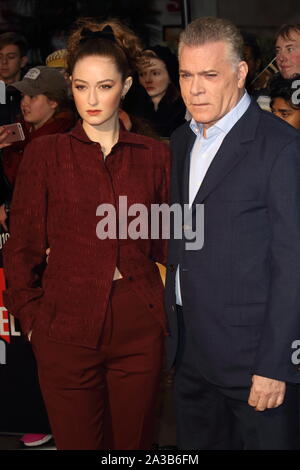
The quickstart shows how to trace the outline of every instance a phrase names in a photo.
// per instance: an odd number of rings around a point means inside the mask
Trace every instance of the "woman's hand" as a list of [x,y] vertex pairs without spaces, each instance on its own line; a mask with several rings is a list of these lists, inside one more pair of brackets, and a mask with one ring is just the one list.
[[9,130],[6,130],[5,127],[0,127],[0,149],[7,147],[11,145],[11,143],[6,141],[6,140],[10,134]]
[[5,206],[3,203],[0,207],[0,224],[6,232],[7,230],[8,232],[8,228],[6,224],[7,215],[6,213]]
[[28,341],[31,342],[31,338],[33,330],[30,330],[30,331],[27,336],[28,337]]

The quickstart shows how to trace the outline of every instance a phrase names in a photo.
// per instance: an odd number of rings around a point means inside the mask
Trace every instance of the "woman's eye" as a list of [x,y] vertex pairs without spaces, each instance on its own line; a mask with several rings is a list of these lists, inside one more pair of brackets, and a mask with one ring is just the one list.
[[82,85],[76,85],[75,88],[80,91],[81,89],[82,91],[85,87]]
[[104,89],[108,89],[112,88],[112,86],[107,84],[101,85],[101,88]]

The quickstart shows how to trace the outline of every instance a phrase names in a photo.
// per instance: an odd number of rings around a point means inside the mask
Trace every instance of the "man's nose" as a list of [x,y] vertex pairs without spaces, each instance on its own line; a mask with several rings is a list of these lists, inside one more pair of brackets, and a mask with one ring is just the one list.
[[287,59],[287,58],[286,54],[282,51],[281,51],[279,52],[278,52],[276,56],[276,60],[278,63],[282,63],[286,61]]
[[5,55],[3,55],[0,57],[0,61],[4,64],[6,64],[8,61],[8,57]]
[[190,93],[193,95],[197,95],[205,93],[205,89],[203,81],[204,80],[200,77],[193,77],[191,81],[190,88]]

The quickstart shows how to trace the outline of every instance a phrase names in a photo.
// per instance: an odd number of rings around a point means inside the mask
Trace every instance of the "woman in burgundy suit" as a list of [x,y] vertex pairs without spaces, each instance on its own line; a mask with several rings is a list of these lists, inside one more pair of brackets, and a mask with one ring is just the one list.
[[[163,353],[163,339],[167,332],[163,301],[163,288],[155,262],[165,262],[165,243],[161,240],[151,240],[149,233],[140,237],[126,235],[128,224],[132,234],[138,213],[137,203],[150,210],[152,204],[168,202],[169,151],[167,146],[150,138],[128,132],[119,124],[118,113],[120,101],[130,88],[133,72],[140,50],[138,41],[132,32],[115,22],[96,23],[83,20],[70,39],[68,60],[75,103],[81,119],[70,133],[38,138],[28,146],[17,179],[11,214],[11,237],[5,249],[5,269],[8,287],[5,293],[6,307],[20,319],[23,332],[30,338],[37,361],[40,384],[58,449],[150,449],[152,444],[156,401]],[[51,250],[48,264],[42,275],[38,274],[48,246]],[[112,232],[105,239],[101,227]],[[148,217],[139,229],[145,233]],[[116,228],[114,213],[119,221]]]

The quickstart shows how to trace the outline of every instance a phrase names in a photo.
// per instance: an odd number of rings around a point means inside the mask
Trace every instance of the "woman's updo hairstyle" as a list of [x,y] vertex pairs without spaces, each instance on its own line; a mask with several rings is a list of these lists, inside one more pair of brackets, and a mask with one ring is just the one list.
[[[138,37],[126,26],[122,24],[117,20],[110,20],[99,23],[91,18],[81,18],[76,22],[75,29],[68,39],[67,70],[71,76],[74,68],[78,60],[88,56],[99,56],[110,57],[115,61],[117,68],[122,76],[123,81],[137,70],[137,66],[139,62],[142,50],[142,46]],[[94,33],[105,30],[102,37],[98,37]],[[111,29],[111,33],[106,31]]]

